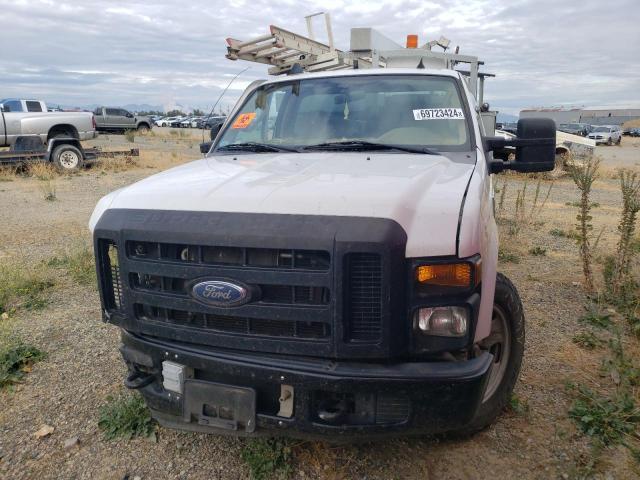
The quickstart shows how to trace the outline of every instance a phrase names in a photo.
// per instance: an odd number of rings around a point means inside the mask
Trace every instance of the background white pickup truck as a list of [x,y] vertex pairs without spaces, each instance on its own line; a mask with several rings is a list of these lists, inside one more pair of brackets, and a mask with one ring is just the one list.
[[12,146],[19,136],[38,136],[44,144],[56,137],[74,138],[78,140],[87,140],[97,137],[95,119],[92,112],[48,112],[44,102],[35,100],[6,99],[0,102],[0,147]]

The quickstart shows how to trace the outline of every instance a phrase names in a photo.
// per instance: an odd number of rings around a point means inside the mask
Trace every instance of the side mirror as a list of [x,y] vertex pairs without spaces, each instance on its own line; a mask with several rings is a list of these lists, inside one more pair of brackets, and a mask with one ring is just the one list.
[[215,140],[215,139],[217,135],[220,131],[223,125],[222,123],[218,123],[212,127],[210,133],[210,137],[212,141]]
[[127,113],[126,116],[128,118],[132,118],[135,116],[131,113]]
[[490,163],[490,173],[498,173],[509,168],[522,173],[549,171],[553,170],[555,166],[556,126],[552,119],[544,118],[528,118],[518,120],[516,138],[510,139],[499,137],[486,137],[485,142],[485,151],[503,150],[507,147],[515,147],[515,160],[510,162],[495,160]]
[[211,148],[211,147],[213,143],[212,141],[208,141],[210,142],[205,142],[200,144],[200,152],[204,154],[207,154]]

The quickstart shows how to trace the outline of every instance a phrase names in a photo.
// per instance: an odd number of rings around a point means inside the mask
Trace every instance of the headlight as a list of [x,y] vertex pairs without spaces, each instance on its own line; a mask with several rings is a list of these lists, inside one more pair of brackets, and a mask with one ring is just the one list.
[[461,337],[466,335],[469,323],[469,311],[466,307],[452,306],[450,307],[426,307],[420,308],[415,312],[414,327],[419,333],[436,336],[453,337]]

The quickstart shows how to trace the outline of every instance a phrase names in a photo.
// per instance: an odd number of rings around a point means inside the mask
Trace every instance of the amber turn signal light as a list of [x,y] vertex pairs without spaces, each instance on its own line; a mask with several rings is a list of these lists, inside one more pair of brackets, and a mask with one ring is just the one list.
[[406,44],[406,48],[417,48],[418,46],[418,35],[413,34],[409,34],[408,36],[407,34]]
[[473,281],[472,268],[472,264],[468,263],[455,263],[451,264],[422,265],[417,267],[416,276],[419,283],[425,285],[433,285],[451,287],[470,287]]

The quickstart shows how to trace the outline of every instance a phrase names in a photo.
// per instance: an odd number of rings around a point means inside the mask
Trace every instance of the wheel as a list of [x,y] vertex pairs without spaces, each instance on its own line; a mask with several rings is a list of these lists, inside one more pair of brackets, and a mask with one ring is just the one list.
[[622,136],[619,136],[616,142],[617,145],[620,145],[621,143]]
[[56,147],[53,151],[51,160],[58,169],[65,171],[74,171],[79,169],[83,163],[83,155],[79,149],[72,145],[67,145],[63,144]]
[[524,351],[525,333],[525,322],[521,300],[515,287],[507,277],[499,273],[497,274],[491,330],[490,335],[479,343],[480,350],[491,352],[494,357],[484,395],[475,417],[470,424],[460,433],[469,434],[482,430],[493,422],[508,404],[520,371]]
[[609,137],[607,141],[607,145],[610,146],[611,146],[613,142],[612,141],[611,137]]
[[150,127],[145,124],[141,124],[137,127],[137,131],[142,134],[144,134],[148,133],[150,129],[148,128]]

